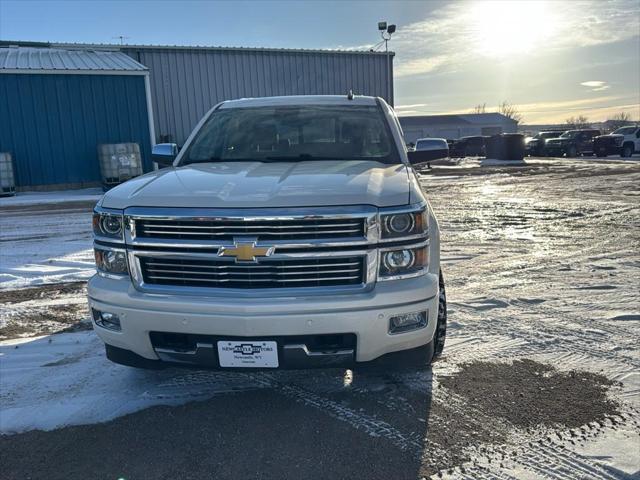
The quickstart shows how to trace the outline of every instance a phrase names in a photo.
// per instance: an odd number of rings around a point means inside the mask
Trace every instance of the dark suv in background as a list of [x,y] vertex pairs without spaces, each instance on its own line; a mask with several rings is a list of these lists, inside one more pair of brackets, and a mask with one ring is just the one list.
[[576,130],[569,130],[565,132],[557,138],[551,138],[546,140],[545,145],[545,152],[547,156],[560,156],[575,157],[579,155],[592,155],[594,152],[594,138],[600,135],[600,131],[596,129],[580,129]]
[[559,137],[565,130],[561,130],[559,131],[542,131],[536,134],[535,136],[527,138],[525,141],[525,154],[531,156],[545,156],[545,143],[547,139]]

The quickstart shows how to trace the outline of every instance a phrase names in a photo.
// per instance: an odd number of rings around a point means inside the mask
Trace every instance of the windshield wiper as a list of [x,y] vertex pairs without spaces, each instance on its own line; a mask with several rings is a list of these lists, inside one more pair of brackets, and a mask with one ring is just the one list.
[[234,158],[224,159],[219,157],[213,156],[215,157],[211,157],[204,159],[199,159],[189,160],[182,164],[183,165],[195,164],[200,163],[226,162],[242,162],[257,161],[256,159],[246,158]]
[[261,162],[265,163],[270,162],[296,161],[319,160],[333,160],[337,161],[346,160],[376,160],[362,157],[344,157],[322,156],[315,156],[311,154],[302,153],[304,154],[292,155],[278,155],[255,158],[229,158],[211,157],[204,159],[199,159],[189,160],[181,165],[185,165],[202,163],[225,162]]
[[[357,157],[343,157],[321,156],[317,156],[310,154],[302,153],[304,154],[292,155],[288,155],[270,156],[264,157],[264,160],[273,161],[280,161],[303,160],[361,160],[365,160],[365,158]],[[255,161],[262,161],[262,159],[258,159]]]

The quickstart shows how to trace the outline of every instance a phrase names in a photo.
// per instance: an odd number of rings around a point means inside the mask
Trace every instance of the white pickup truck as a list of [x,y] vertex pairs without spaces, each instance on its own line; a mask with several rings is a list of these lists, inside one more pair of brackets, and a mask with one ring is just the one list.
[[136,178],[109,190],[96,206],[93,219],[97,273],[88,283],[88,298],[96,333],[105,343],[107,357],[116,363],[154,369],[177,364],[214,368],[264,368],[350,367],[365,364],[426,366],[443,351],[446,329],[446,296],[440,265],[438,224],[410,163],[422,163],[421,152],[407,152],[398,120],[391,107],[380,98],[351,96],[295,96],[228,101],[218,104],[205,115],[180,151],[174,143],[154,146],[153,160],[167,167]]
[[640,125],[622,127],[607,135],[603,135],[599,136],[594,139],[594,151],[596,155],[603,157],[613,154],[617,154],[623,157],[630,157],[635,153],[640,152]]

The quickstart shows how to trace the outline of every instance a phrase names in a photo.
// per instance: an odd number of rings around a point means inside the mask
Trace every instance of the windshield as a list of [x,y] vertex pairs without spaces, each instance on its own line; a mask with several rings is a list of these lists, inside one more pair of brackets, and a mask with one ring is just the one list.
[[538,138],[543,139],[556,138],[560,136],[560,132],[541,132],[535,137]]
[[579,131],[566,131],[568,132],[564,132],[559,138],[569,138],[573,139],[574,138],[578,135]]
[[389,128],[380,109],[375,106],[307,106],[235,108],[216,110],[198,133],[185,155],[181,164],[223,161],[280,161],[303,160],[373,160],[388,163],[399,163],[400,159],[394,145]]
[[428,150],[443,149],[447,149],[448,147],[446,140],[442,139],[422,139],[417,141],[415,149],[418,150]]
[[632,127],[623,127],[616,130],[612,133],[614,134],[629,135],[634,133],[636,128],[637,127],[630,126]]

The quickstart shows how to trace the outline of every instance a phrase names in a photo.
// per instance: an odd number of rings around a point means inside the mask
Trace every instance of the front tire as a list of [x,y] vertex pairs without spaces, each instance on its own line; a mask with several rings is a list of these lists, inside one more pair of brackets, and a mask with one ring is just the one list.
[[441,356],[445,346],[447,322],[447,309],[446,292],[444,279],[441,269],[439,275],[439,298],[437,322],[436,329],[433,340],[434,344],[434,353],[432,358],[432,362]]
[[577,148],[574,146],[572,145],[568,147],[566,152],[566,156],[570,158],[573,158],[577,156]]
[[625,144],[622,149],[621,156],[621,157],[626,158],[631,157],[633,154],[634,149],[633,145],[629,144]]

